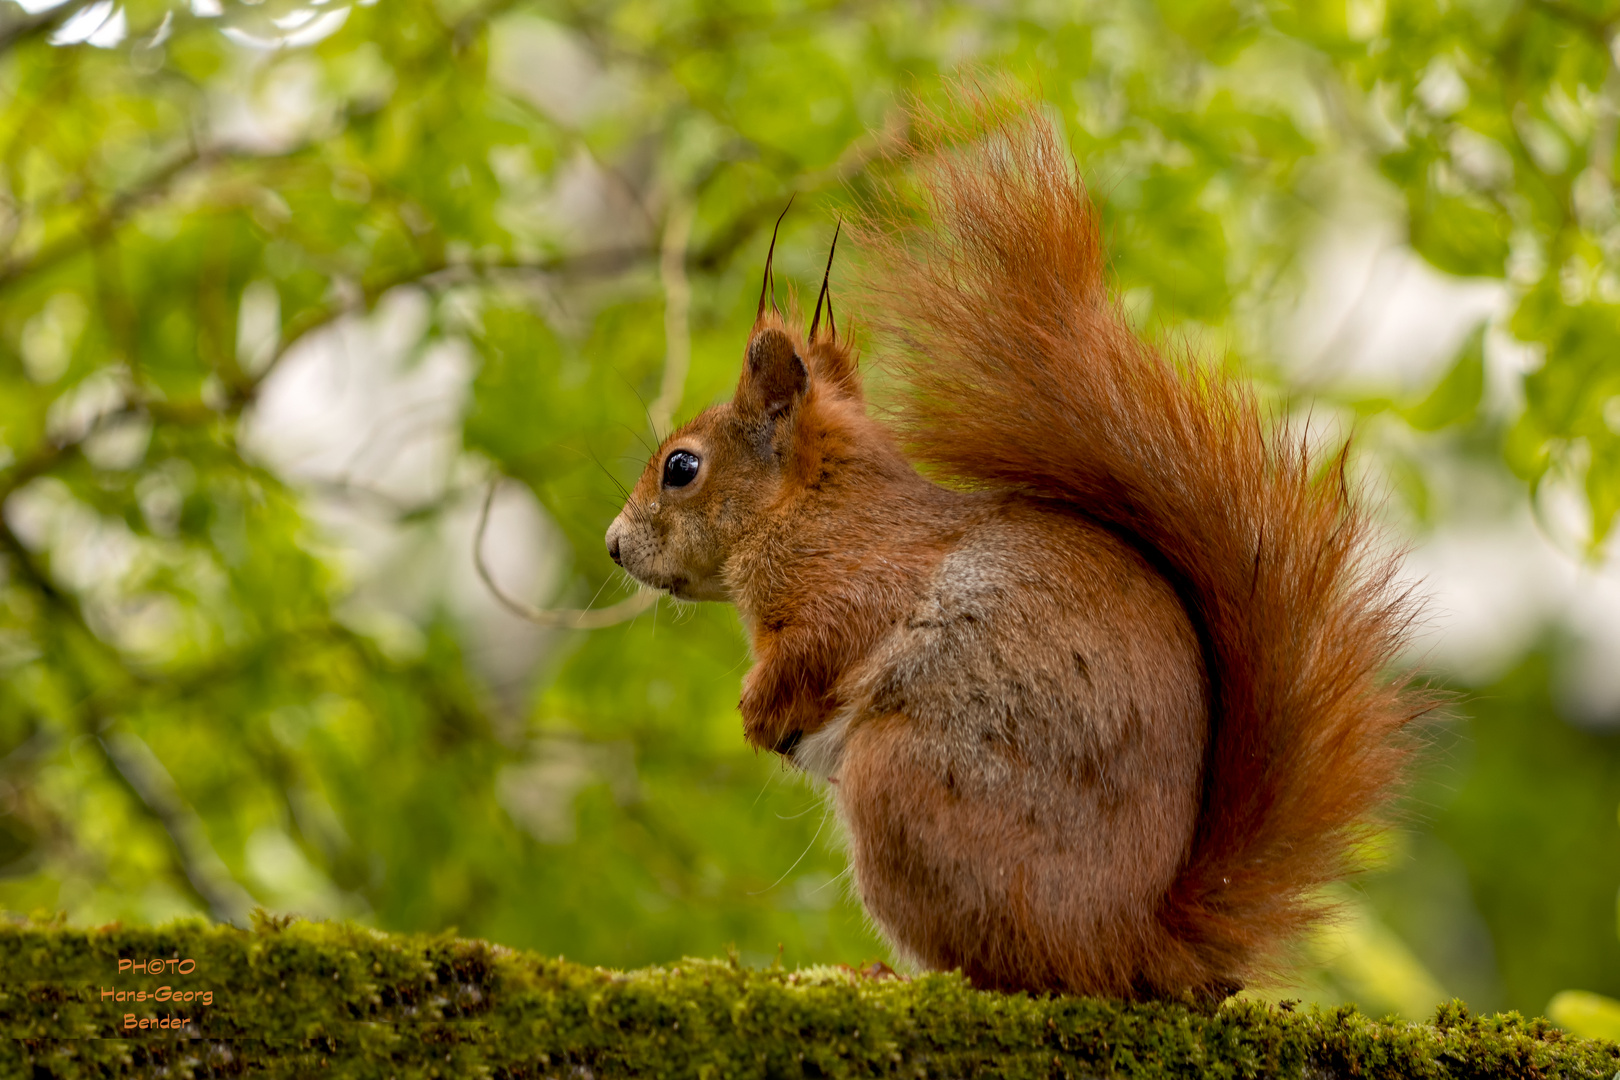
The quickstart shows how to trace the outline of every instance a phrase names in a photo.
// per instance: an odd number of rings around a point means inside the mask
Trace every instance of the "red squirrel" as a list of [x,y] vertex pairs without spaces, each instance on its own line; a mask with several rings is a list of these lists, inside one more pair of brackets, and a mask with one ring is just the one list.
[[987,120],[967,143],[938,134],[914,156],[911,186],[890,188],[859,230],[870,259],[875,324],[896,349],[908,396],[892,427],[867,414],[853,345],[833,324],[826,280],[807,334],[761,302],[734,399],[707,410],[664,440],[606,535],[610,556],[636,579],[681,599],[732,601],[751,635],[754,658],[739,702],[747,740],[825,781],[847,836],[855,886],[868,911],[899,951],[925,969],[960,969],[977,987],[1145,998],[1182,996],[1211,1002],[1276,973],[1290,942],[1322,912],[1320,887],[1350,871],[1351,849],[1389,798],[1411,748],[1405,725],[1431,705],[1426,694],[1385,673],[1401,648],[1412,606],[1393,584],[1396,556],[1375,546],[1368,518],[1346,491],[1346,450],[1323,462],[1298,434],[1267,424],[1252,391],[1213,366],[1168,361],[1134,333],[1106,285],[1097,214],[1049,124],[1028,108]]

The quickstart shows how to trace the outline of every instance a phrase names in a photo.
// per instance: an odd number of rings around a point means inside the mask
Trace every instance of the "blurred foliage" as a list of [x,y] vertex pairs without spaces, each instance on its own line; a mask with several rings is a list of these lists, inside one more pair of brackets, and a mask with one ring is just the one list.
[[[1482,336],[1472,337],[1446,375],[1414,398],[1342,403],[1465,454],[1506,462],[1534,487],[1550,476],[1585,487],[1595,547],[1620,508],[1620,233],[1614,207],[1615,11],[1553,0],[1369,0],[1273,7],[1206,2],[940,4],[474,0],[66,2],[43,11],[0,0],[0,908],[149,921],[196,910],[239,922],[252,904],[470,934],[601,964],[634,965],[738,945],[747,959],[858,960],[884,952],[843,887],[837,841],[816,794],[744,748],[734,707],[747,645],[729,609],[661,609],[609,630],[542,634],[516,687],[490,675],[482,639],[438,570],[369,567],[342,523],[458,546],[490,473],[509,477],[537,500],[559,569],[545,602],[586,606],[623,595],[600,537],[645,452],[646,414],[664,379],[666,287],[658,256],[688,206],[691,357],[680,416],[724,395],[733,381],[771,222],[793,192],[777,273],[808,293],[833,223],[905,138],[904,94],[939,100],[942,73],[1011,72],[1045,97],[1102,203],[1117,282],[1134,317],[1170,342],[1236,363],[1290,393],[1275,315],[1298,295],[1299,253],[1351,175],[1377,170],[1400,198],[1413,247],[1441,271],[1501,279],[1514,297],[1510,333],[1542,352],[1512,416],[1484,408]],[[1466,730],[1480,768],[1372,886],[1360,940],[1443,989],[1535,1011],[1561,986],[1620,992],[1609,934],[1615,883],[1615,740],[1565,731],[1532,672],[1512,675]],[[336,468],[316,477],[285,466],[265,402],[311,365],[338,366],[345,333],[402,337],[400,372],[456,371],[452,452],[404,496]],[[1423,1009],[1327,958],[1324,995],[1365,993],[1372,1008]],[[1502,969],[1469,957],[1479,939],[1429,931],[1458,911],[1482,922]],[[1425,518],[1421,472],[1392,461],[1402,495]],[[1537,844],[1538,829],[1573,837],[1562,855]],[[1591,784],[1545,781],[1579,761]],[[1451,859],[1463,868],[1425,883],[1421,870]],[[1549,891],[1553,879],[1580,893],[1578,908]],[[1470,894],[1422,904],[1465,879]]]
[[[1620,942],[1615,935],[1617,869],[1620,865],[1620,830],[1614,829],[1616,805],[1620,803],[1620,741],[1613,734],[1583,730],[1563,719],[1550,691],[1549,647],[1543,647],[1492,686],[1477,689],[1460,708],[1468,721],[1445,732],[1431,754],[1436,766],[1413,796],[1414,809],[1430,827],[1399,841],[1408,848],[1366,884],[1375,908],[1430,970],[1448,973],[1447,989],[1482,1007],[1540,1011],[1555,993],[1571,985],[1620,995]],[[1475,915],[1464,897],[1447,894],[1465,881]]]
[[1509,324],[1514,337],[1539,349],[1540,365],[1523,380],[1526,406],[1507,434],[1503,448],[1514,471],[1535,485],[1553,469],[1582,477],[1592,513],[1591,544],[1601,544],[1620,509],[1620,368],[1615,347],[1620,328],[1620,223],[1614,192],[1617,102],[1620,84],[1615,55],[1616,11],[1604,3],[1419,2],[1390,4],[1383,31],[1361,56],[1345,56],[1340,66],[1366,96],[1357,114],[1363,135],[1377,150],[1382,170],[1406,198],[1410,243],[1433,265],[1449,273],[1506,279],[1513,287],[1516,306]]

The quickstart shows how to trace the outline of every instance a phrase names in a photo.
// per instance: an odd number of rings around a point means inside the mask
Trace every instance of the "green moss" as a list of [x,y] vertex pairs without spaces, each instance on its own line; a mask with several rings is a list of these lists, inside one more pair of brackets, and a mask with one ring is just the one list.
[[[1566,1037],[1545,1020],[1473,1016],[1460,1004],[1444,1006],[1432,1025],[1373,1021],[1348,1008],[1318,1012],[1235,1001],[1208,1015],[1177,1005],[998,995],[973,990],[956,976],[932,975],[908,981],[867,978],[843,969],[748,970],[733,962],[698,960],[623,974],[449,936],[392,935],[347,924],[263,921],[250,931],[186,921],[163,927],[83,929],[35,924],[0,926],[0,1015],[11,1040],[0,1046],[0,1075],[44,1077],[166,1076],[549,1077],[1261,1077],[1588,1077],[1607,1080],[1620,1068],[1620,1046]],[[104,991],[160,991],[213,994],[188,1001],[113,1001]],[[181,1031],[124,1029],[125,1017],[189,1017]],[[119,961],[165,961],[161,976],[119,970]],[[196,961],[189,975],[171,970],[184,960]]]

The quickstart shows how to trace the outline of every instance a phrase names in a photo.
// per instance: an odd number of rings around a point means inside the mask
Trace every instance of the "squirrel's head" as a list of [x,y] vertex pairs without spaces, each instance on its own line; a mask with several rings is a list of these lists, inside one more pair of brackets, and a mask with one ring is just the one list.
[[816,414],[833,409],[861,408],[859,377],[850,343],[839,341],[828,300],[828,324],[821,325],[822,300],[828,297],[825,279],[808,336],[789,326],[773,304],[764,308],[770,281],[769,257],[759,311],[744,354],[743,368],[733,400],[707,409],[663,441],[605,535],[610,556],[638,581],[687,600],[732,600],[725,572],[730,559],[780,503],[803,465],[802,441]]

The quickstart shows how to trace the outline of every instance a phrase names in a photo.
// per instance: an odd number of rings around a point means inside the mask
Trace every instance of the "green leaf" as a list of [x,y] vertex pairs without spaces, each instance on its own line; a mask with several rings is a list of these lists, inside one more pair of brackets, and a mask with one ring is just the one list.
[[1435,431],[1473,417],[1481,400],[1483,389],[1483,346],[1486,327],[1482,324],[1469,335],[1449,370],[1423,400],[1402,410],[1401,414],[1413,428],[1422,431]]
[[1555,995],[1547,1006],[1547,1017],[1571,1034],[1585,1038],[1620,1041],[1620,1001],[1598,994],[1574,990],[1566,990]]
[[1509,249],[1510,224],[1506,216],[1480,198],[1471,196],[1441,196],[1429,189],[1410,195],[1410,242],[1423,257],[1438,269],[1459,276],[1502,276]]
[[1620,514],[1620,434],[1606,430],[1587,439],[1590,455],[1585,484],[1592,515],[1591,548],[1595,554],[1607,538]]

